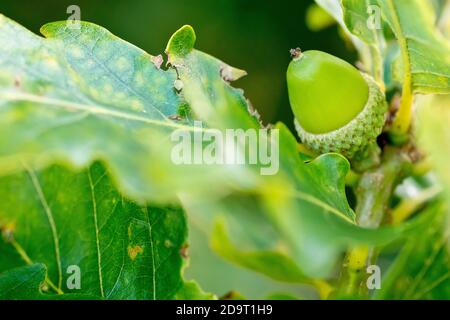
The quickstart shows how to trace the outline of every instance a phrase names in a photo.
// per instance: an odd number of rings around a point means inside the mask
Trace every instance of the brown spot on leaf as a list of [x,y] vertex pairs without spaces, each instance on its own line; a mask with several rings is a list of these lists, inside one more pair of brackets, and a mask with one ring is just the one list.
[[163,62],[164,61],[162,56],[161,54],[157,56],[153,56],[151,59],[154,65],[159,69],[160,69]]
[[131,260],[134,261],[136,258],[138,254],[142,254],[144,251],[144,249],[140,246],[137,245],[132,247],[132,246],[129,245],[128,248],[128,254]]
[[247,73],[245,70],[241,70],[236,68],[234,68],[226,64],[222,64],[220,67],[220,74],[221,78],[227,82],[235,81],[247,75]]
[[172,115],[168,117],[170,120],[179,121],[183,120],[181,119],[183,118],[179,115]]
[[15,223],[6,223],[8,224],[0,225],[0,231],[1,235],[5,242],[10,242],[14,240]]
[[187,259],[189,255],[188,254],[189,245],[188,244],[184,244],[180,249],[180,254],[183,258]]

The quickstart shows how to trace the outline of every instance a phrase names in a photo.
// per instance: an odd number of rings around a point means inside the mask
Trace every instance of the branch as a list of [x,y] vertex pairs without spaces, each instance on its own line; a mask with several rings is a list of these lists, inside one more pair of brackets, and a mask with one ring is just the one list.
[[[377,168],[363,173],[355,191],[357,199],[356,213],[358,226],[375,229],[379,227],[383,220],[388,207],[388,205],[396,186],[411,169],[411,160],[404,151],[389,147],[385,150],[381,165]],[[341,287],[344,295],[354,296],[355,295],[368,295],[368,289],[366,285],[367,274],[365,268],[375,259],[374,249],[366,246],[361,246],[350,249],[345,259],[340,279]]]

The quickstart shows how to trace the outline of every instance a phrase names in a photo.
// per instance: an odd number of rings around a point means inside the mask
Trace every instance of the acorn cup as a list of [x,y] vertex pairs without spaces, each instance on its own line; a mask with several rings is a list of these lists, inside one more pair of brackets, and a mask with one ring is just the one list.
[[314,50],[302,52],[298,49],[292,51],[293,58],[287,70],[287,79],[290,104],[295,116],[295,123],[298,134],[302,142],[310,149],[320,154],[331,152],[339,153],[354,161],[361,161],[368,156],[379,153],[379,149],[376,143],[376,139],[382,131],[386,119],[387,105],[385,97],[379,86],[372,77],[358,70],[350,64],[338,58],[326,53]]

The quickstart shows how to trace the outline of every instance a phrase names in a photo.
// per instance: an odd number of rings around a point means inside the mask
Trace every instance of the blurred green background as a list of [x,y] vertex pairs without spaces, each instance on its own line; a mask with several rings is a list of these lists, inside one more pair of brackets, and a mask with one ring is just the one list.
[[[316,49],[331,53],[353,63],[357,54],[343,42],[335,25],[318,32],[309,30],[305,21],[305,13],[313,0],[286,1],[238,0],[88,0],[80,1],[70,0],[0,0],[0,12],[13,19],[38,34],[40,26],[50,21],[65,20],[69,16],[66,12],[68,6],[74,4],[81,8],[81,19],[102,25],[118,36],[155,55],[162,53],[171,34],[184,24],[191,24],[197,32],[197,48],[215,56],[235,67],[247,70],[248,76],[233,84],[244,89],[246,95],[262,115],[264,122],[282,121],[292,128],[293,118],[289,106],[285,78],[285,72],[290,60],[289,48],[299,47],[303,50]],[[205,289],[221,295],[232,289],[239,291],[249,298],[262,298],[273,292],[290,292],[305,297],[311,297],[315,294],[303,287],[280,284],[248,271],[232,266],[215,256],[209,249],[205,234],[191,220],[190,239],[191,266],[187,271],[187,277],[196,278]]]

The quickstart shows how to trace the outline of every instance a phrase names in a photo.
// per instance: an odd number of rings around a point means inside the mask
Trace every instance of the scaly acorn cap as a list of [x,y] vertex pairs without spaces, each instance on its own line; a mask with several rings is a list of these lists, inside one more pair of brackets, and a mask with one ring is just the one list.
[[366,104],[361,112],[347,124],[340,128],[326,133],[318,134],[310,133],[303,129],[297,120],[295,120],[295,125],[299,136],[302,142],[308,146],[312,150],[321,154],[323,153],[334,152],[340,153],[351,159],[358,151],[362,151],[372,143],[381,134],[386,118],[386,114],[388,107],[384,95],[378,85],[372,77],[362,72],[361,73],[369,88],[369,96]]

